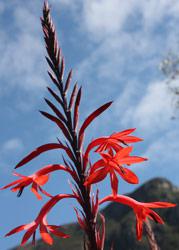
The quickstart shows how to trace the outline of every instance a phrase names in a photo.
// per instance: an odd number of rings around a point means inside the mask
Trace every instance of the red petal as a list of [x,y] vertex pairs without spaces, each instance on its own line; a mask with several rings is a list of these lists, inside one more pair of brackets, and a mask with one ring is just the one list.
[[19,226],[13,229],[4,236],[6,237],[19,232],[23,230],[25,230],[26,225],[23,225]]
[[107,142],[102,144],[94,151],[98,153],[105,151],[107,148],[108,143]]
[[47,192],[39,186],[38,185],[39,190],[45,195],[52,198],[53,196]]
[[88,145],[85,153],[83,158],[84,160],[84,164],[83,162],[84,168],[85,170],[88,162],[88,160],[90,151],[95,147],[99,145],[105,141],[106,139],[106,137],[100,137],[102,138],[98,138],[94,140]]
[[88,177],[84,184],[85,186],[96,183],[101,181],[107,176],[108,172],[107,170],[106,172],[106,168],[101,168],[101,169],[94,172]]
[[114,196],[116,196],[118,191],[118,179],[114,171],[110,173],[110,177],[112,190]]
[[40,234],[44,242],[45,242],[50,245],[54,244],[53,243],[53,240],[49,233],[48,232],[46,226],[42,224],[40,224]]
[[117,162],[121,160],[123,157],[128,156],[129,156],[129,155],[133,149],[133,148],[131,145],[130,147],[126,147],[121,149],[121,150],[117,152],[114,158]]
[[117,152],[122,149],[122,147],[116,143],[110,143],[111,147]]
[[12,182],[1,188],[0,189],[1,190],[3,190],[10,187],[15,185],[19,183],[21,183],[25,180],[19,179],[21,180],[17,180],[13,182]]
[[22,166],[30,161],[35,158],[42,153],[46,152],[47,151],[55,149],[59,149],[62,148],[60,144],[58,143],[48,143],[50,144],[46,144],[41,146],[37,148],[29,154],[18,163],[15,168],[21,167]]
[[121,140],[125,142],[126,143],[133,143],[143,141],[143,139],[133,136],[124,136],[120,138],[122,139]]
[[108,153],[110,152],[106,153],[100,153],[100,154],[102,157],[104,162],[107,163],[108,163],[108,161],[112,159],[111,155]]
[[136,214],[136,231],[137,239],[140,240],[141,240],[143,231],[143,222],[141,218],[139,218]]
[[155,221],[157,223],[164,224],[164,221],[163,220],[156,212],[149,209],[149,212],[148,210],[147,214],[150,218],[151,219]]
[[64,238],[69,238],[70,236],[69,235],[64,233],[60,231],[59,230],[59,226],[53,225],[47,225],[47,227],[51,233],[57,236],[57,237]]
[[16,191],[29,185],[32,183],[32,178],[30,177],[26,177],[20,182],[18,182],[20,183],[12,188],[11,187],[11,191],[16,192]]
[[42,196],[38,193],[38,187],[36,183],[33,183],[31,189],[31,190],[37,198],[37,199],[42,200]]
[[133,164],[142,162],[147,160],[147,158],[140,157],[136,156],[127,156],[129,157],[125,157],[121,159],[118,159],[116,160],[119,165],[126,164]]
[[108,137],[102,137],[98,138],[92,141],[88,146],[85,153],[85,156],[88,156],[90,151],[95,147],[103,143],[107,140]]
[[124,204],[125,205],[127,205],[133,208],[134,207],[136,207],[138,203],[137,201],[127,196],[123,195],[117,195],[115,198],[113,195],[109,195],[99,201],[99,204],[101,204],[108,201],[112,201]]
[[176,205],[176,204],[165,202],[150,202],[148,203],[142,203],[142,205],[146,206],[144,207],[153,208],[162,208],[175,207]]
[[139,182],[138,177],[130,170],[126,168],[120,167],[122,168],[116,167],[115,168],[115,169],[122,178],[129,183],[134,184],[138,184]]
[[14,171],[13,172],[14,177],[15,176],[22,177],[22,178],[27,177]]
[[24,235],[21,242],[21,246],[23,246],[28,240],[34,232],[36,230],[37,226],[38,225],[35,225],[31,227]]
[[86,128],[90,125],[91,122],[103,112],[113,103],[111,102],[109,102],[103,105],[99,108],[90,114],[85,120],[80,129],[79,133],[80,145],[82,144],[82,140],[83,136],[84,133]]
[[95,171],[100,168],[105,166],[104,161],[102,158],[101,160],[99,160],[93,164],[91,168],[90,169],[90,175]]
[[63,238],[69,238],[70,236],[69,235],[64,233],[60,231],[55,230],[51,230],[51,233],[58,237]]
[[117,138],[118,139],[119,137],[119,140],[121,136],[124,136],[129,134],[135,131],[137,129],[135,128],[131,128],[133,129],[129,129],[119,132],[115,133],[110,136],[112,138]]
[[37,179],[36,177],[34,181],[39,185],[41,186],[46,184],[47,183],[49,179],[49,175],[41,175],[43,176],[38,176]]

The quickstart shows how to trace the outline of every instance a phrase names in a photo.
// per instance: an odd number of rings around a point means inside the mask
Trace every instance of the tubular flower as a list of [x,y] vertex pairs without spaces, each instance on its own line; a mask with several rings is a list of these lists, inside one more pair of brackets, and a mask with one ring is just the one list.
[[96,147],[98,148],[94,151],[99,153],[102,152],[103,152],[107,150],[113,150],[116,152],[117,152],[122,149],[121,143],[122,145],[126,145],[129,143],[135,143],[141,141],[142,141],[142,139],[138,137],[130,135],[128,135],[135,131],[135,128],[131,128],[133,129],[128,129],[120,132],[114,133],[112,135],[95,139],[89,144],[86,150],[84,158],[85,158],[85,164],[87,163],[90,151],[94,148]]
[[89,185],[101,181],[106,177],[109,172],[110,176],[111,184],[113,195],[116,195],[118,190],[118,179],[116,173],[120,175],[123,179],[129,183],[133,184],[137,184],[138,182],[138,178],[132,171],[125,167],[123,167],[123,164],[132,164],[141,162],[146,160],[146,158],[144,158],[136,156],[129,156],[129,155],[133,148],[131,147],[125,147],[127,148],[123,148],[114,155],[113,155],[112,151],[111,153],[100,153],[101,157],[103,158],[99,160],[90,168],[90,173],[85,182],[84,185]]
[[22,225],[15,228],[6,234],[5,236],[9,236],[13,234],[17,233],[23,230],[27,230],[23,237],[21,242],[21,246],[22,246],[28,241],[31,236],[33,237],[33,244],[35,244],[35,237],[37,228],[39,227],[40,234],[44,242],[45,242],[50,245],[54,244],[53,243],[53,239],[50,235],[49,233],[53,234],[58,237],[63,238],[69,238],[69,235],[59,231],[59,226],[55,225],[48,225],[46,217],[49,212],[56,203],[62,199],[67,198],[75,198],[75,196],[66,194],[59,194],[50,199],[42,208],[39,214],[35,220],[28,224]]
[[14,192],[18,191],[18,195],[19,197],[22,193],[25,187],[31,185],[31,190],[39,200],[42,199],[41,194],[40,196],[39,191],[47,196],[52,197],[52,196],[43,189],[42,188],[41,186],[45,185],[49,179],[49,173],[58,170],[63,170],[73,175],[73,171],[68,168],[61,165],[56,165],[50,165],[46,166],[33,174],[29,176],[25,176],[15,172],[13,174],[16,176],[20,177],[20,179],[10,183],[7,185],[1,188],[1,190],[11,187],[11,191]]
[[115,197],[111,195],[109,196],[108,196],[99,201],[99,204],[101,204],[107,201],[112,201],[124,204],[130,206],[133,210],[136,216],[136,231],[137,239],[140,240],[141,240],[143,231],[143,222],[145,222],[148,218],[156,222],[157,223],[164,224],[164,223],[163,219],[154,211],[150,209],[153,208],[165,208],[174,207],[177,205],[176,204],[165,202],[153,202],[147,203],[139,202],[129,197],[122,195],[118,195]]

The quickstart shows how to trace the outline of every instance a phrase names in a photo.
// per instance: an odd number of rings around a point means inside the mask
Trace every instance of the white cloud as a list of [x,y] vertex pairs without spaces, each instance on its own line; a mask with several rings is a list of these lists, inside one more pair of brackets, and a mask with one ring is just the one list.
[[[116,19],[115,15],[120,15],[123,10],[123,3],[121,0],[121,8],[117,8],[120,1],[107,1],[85,1],[84,3],[82,27],[85,32],[87,31],[91,40],[97,41],[95,48],[88,57],[78,65],[79,70],[78,73],[80,80],[86,78],[87,84],[95,83],[95,87],[96,93],[100,93],[96,99],[91,98],[89,102],[93,103],[100,98],[110,97],[114,95],[118,97],[113,106],[115,121],[118,121],[120,127],[137,127],[142,132],[144,137],[154,135],[160,138],[159,132],[165,132],[171,129],[171,118],[173,114],[173,96],[167,88],[165,81],[160,80],[158,72],[158,66],[162,56],[170,49],[176,46],[178,35],[177,26],[179,15],[179,8],[178,1],[163,1],[157,2],[159,6],[156,6],[156,1],[132,1],[131,6],[125,5],[127,9],[124,8],[123,19]],[[131,20],[135,22],[139,21],[140,25],[131,30],[125,29],[126,22]],[[89,87],[89,96],[92,96],[94,92],[90,91]],[[114,6],[118,9],[118,13],[115,13]],[[133,27],[133,23],[128,23],[129,27]],[[111,19],[107,16],[111,14]],[[109,4],[114,5],[109,7]],[[135,14],[139,15],[136,18]]]
[[171,17],[178,18],[179,8],[179,2],[176,0],[161,0],[157,1],[153,0],[147,1],[142,1],[142,4],[140,0],[138,2],[138,4],[141,8],[141,13],[143,17],[144,24],[146,27],[150,27],[155,25],[160,22],[164,20],[163,19],[167,17]]
[[[109,1],[104,0],[98,1],[94,0],[92,1],[84,1],[83,3],[82,14],[78,13],[81,18],[79,21],[85,34],[89,34],[90,40],[97,41],[90,54],[78,65],[78,75],[81,80],[86,78],[90,84],[95,79],[97,89],[103,80],[102,85],[106,93],[110,94],[111,85],[107,84],[110,82],[116,88],[126,85],[126,81],[130,78],[134,77],[135,82],[137,74],[139,76],[150,71],[157,71],[157,68],[162,56],[173,47],[177,44],[178,31],[177,29],[178,17],[175,13],[179,13],[179,9],[177,1],[160,1],[156,8],[156,1],[119,1],[115,0]],[[129,29],[125,29],[126,22],[128,22]],[[170,21],[166,18],[169,16],[172,17]],[[157,14],[159,9],[161,11],[160,15]],[[156,32],[157,29],[161,29],[161,32]],[[156,12],[158,18],[154,17]],[[139,21],[140,25],[135,26]],[[166,31],[165,38],[164,40],[164,32]]]
[[[153,71],[157,67],[157,63],[162,52],[168,49],[170,45],[175,43],[176,31],[176,27],[171,28],[164,40],[164,34],[158,32],[154,35],[145,28],[154,27],[169,15],[176,21],[179,8],[177,1],[171,1],[167,0],[159,1],[156,9],[156,0],[147,1],[131,0],[125,1],[113,0],[109,1],[105,0],[97,1],[98,0],[85,1],[77,0],[71,5],[69,0],[63,0],[61,4],[70,8],[74,5],[81,6],[81,11],[74,8],[73,10],[78,16],[78,25],[81,25],[84,33],[90,35],[94,41],[99,34],[100,42],[91,50],[91,54],[86,57],[78,66],[78,76],[81,80],[86,78],[86,82],[90,84],[95,81],[97,90],[103,91],[104,95],[110,95],[109,99],[111,99],[111,91],[117,92],[119,88],[119,97],[123,100],[125,112],[123,120],[123,123],[134,123],[139,121],[140,127],[144,129],[148,129],[150,120],[154,122],[154,128],[157,128],[159,119],[164,124],[170,116],[170,99],[165,90],[160,82],[151,83],[151,85],[145,89],[145,82],[136,77],[131,81],[132,73],[139,75],[153,67]],[[12,13],[17,31],[14,40],[10,40],[4,32],[2,35],[0,50],[2,57],[0,64],[0,73],[3,78],[9,82],[6,85],[10,84],[26,90],[33,89],[35,93],[38,93],[37,88],[44,85],[44,69],[42,64],[43,52],[43,43],[40,39],[40,26],[38,18],[31,9],[31,5],[26,9],[18,4]],[[142,25],[131,31],[125,29],[126,22],[139,20]],[[60,5],[60,1],[50,1],[55,8]],[[120,95],[121,87],[128,84],[122,95]],[[157,99],[158,104],[156,109],[153,101],[153,97]],[[141,91],[146,91],[145,96],[138,98]],[[92,94],[95,90],[90,86],[88,92]],[[29,101],[23,109],[24,110],[28,109]],[[162,104],[162,98],[166,100],[167,104]],[[12,74],[7,74],[7,67]],[[155,17],[160,9],[160,14]],[[121,105],[121,100],[116,103]],[[23,106],[23,102],[17,105]],[[129,26],[134,27],[131,22]],[[132,103],[133,107],[130,107],[132,98]],[[168,111],[164,114],[162,110]],[[141,14],[137,18],[135,15]],[[0,86],[4,89],[4,84]],[[126,102],[126,98],[131,100]],[[135,117],[132,116],[135,111]],[[139,83],[135,82],[139,79]]]
[[160,81],[158,82],[154,82],[149,84],[144,93],[140,92],[141,96],[135,103],[129,104],[129,108],[126,109],[124,114],[123,117],[122,123],[125,124],[131,124],[136,126],[142,130],[149,132],[147,133],[159,131],[163,129],[166,129],[171,121],[170,119],[172,115],[172,96],[165,82],[164,81]]
[[50,3],[51,5],[52,3],[52,7],[55,5],[59,5],[57,6],[64,5],[70,7],[71,7],[80,3],[81,3],[81,0],[73,0],[75,1],[67,0],[53,0],[49,1]]
[[23,145],[23,141],[22,143],[21,139],[17,138],[13,138],[8,140],[2,145],[1,151],[6,152],[4,151],[18,150],[22,150],[24,146]]
[[179,153],[178,155],[179,149],[178,139],[179,137],[179,133],[176,128],[176,130],[167,132],[166,134],[163,134],[163,136],[159,138],[154,140],[147,149],[145,153],[146,156],[149,157],[150,161],[153,163],[160,163],[160,165],[166,164],[167,167],[170,166],[165,163],[171,164],[169,163],[172,162],[178,162],[179,160]]
[[103,37],[106,35],[114,34],[114,33],[119,31],[123,26],[127,16],[132,12],[134,4],[134,1],[128,0],[130,1],[126,1],[110,0],[112,1],[104,0],[99,1],[95,0],[88,0],[83,2],[83,17],[84,21],[83,25],[85,25],[88,30],[89,31],[97,35],[98,37],[99,33]]
[[173,17],[178,18],[179,8],[179,4],[177,0],[162,0],[158,1],[152,0],[148,1],[134,0],[123,1],[117,0],[110,0],[112,1],[104,0],[87,0],[83,2],[82,16],[83,22],[80,23],[90,32],[95,35],[99,38],[106,38],[110,35],[120,31],[124,29],[126,23],[132,20],[135,15],[138,14],[140,19],[140,22],[144,29],[152,27],[161,22],[166,17]]
[[[0,74],[2,79],[0,88],[5,91],[9,85],[14,86],[18,86],[25,90],[34,89],[44,86],[44,72],[42,71],[43,65],[43,44],[39,35],[40,31],[39,19],[33,13],[30,8],[26,8],[17,4],[11,10],[11,17],[13,21],[11,28],[13,32],[1,31],[0,50],[1,55],[0,68]],[[9,6],[6,4],[4,12],[8,11]]]
[[[118,80],[118,85],[122,77],[126,77],[124,72],[132,70],[136,74],[141,72],[145,69],[155,65],[157,69],[158,58],[158,54],[161,49],[161,45],[165,48],[169,41],[163,41],[163,37],[159,35],[155,37],[152,37],[151,34],[146,34],[145,32],[137,31],[131,34],[126,32],[122,32],[118,35],[109,38],[104,41],[98,46],[92,52],[89,56],[82,61],[78,67],[79,69],[79,74],[81,78],[85,75],[91,75],[100,78],[107,78],[111,81]],[[145,60],[143,64],[139,62]]]

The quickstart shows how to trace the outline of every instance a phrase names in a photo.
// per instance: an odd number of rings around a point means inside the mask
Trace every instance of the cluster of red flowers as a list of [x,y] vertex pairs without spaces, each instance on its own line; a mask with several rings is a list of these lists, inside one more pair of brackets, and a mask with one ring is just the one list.
[[[31,185],[31,190],[38,199],[43,199],[39,192],[51,199],[44,205],[35,220],[30,223],[19,226],[7,233],[6,237],[26,229],[21,245],[25,244],[32,235],[33,243],[35,243],[35,233],[38,227],[42,238],[47,244],[52,244],[53,240],[51,234],[63,238],[68,238],[69,236],[61,231],[59,226],[47,224],[47,216],[49,212],[57,203],[63,199],[70,198],[76,199],[82,209],[75,208],[75,210],[79,224],[88,236],[88,243],[89,249],[100,250],[104,250],[105,230],[105,219],[103,215],[99,213],[99,208],[101,204],[108,201],[112,201],[124,204],[132,208],[136,216],[136,230],[138,241],[142,236],[143,222],[148,218],[162,224],[163,221],[158,214],[150,208],[161,208],[174,207],[175,204],[164,202],[155,202],[147,203],[139,202],[127,196],[118,194],[118,175],[127,182],[135,185],[139,182],[138,178],[130,168],[132,164],[143,162],[147,160],[146,158],[131,155],[133,148],[130,144],[142,141],[138,137],[131,135],[135,129],[130,129],[115,133],[109,136],[97,138],[91,141],[85,150],[83,144],[86,129],[91,123],[96,118],[110,106],[112,102],[107,103],[103,105],[88,116],[79,129],[78,127],[79,109],[81,95],[81,89],[76,84],[73,89],[68,102],[67,99],[67,94],[71,81],[72,71],[70,71],[65,84],[63,84],[64,66],[64,60],[57,42],[55,30],[50,14],[50,10],[47,3],[45,2],[43,12],[42,25],[48,54],[47,61],[52,71],[48,74],[60,93],[60,97],[51,88],[47,88],[54,99],[57,101],[63,111],[61,111],[46,98],[46,102],[56,116],[50,114],[46,112],[41,111],[42,115],[52,121],[59,127],[63,134],[65,139],[64,144],[60,141],[43,145],[37,148],[18,163],[15,168],[21,167],[40,155],[41,154],[50,150],[63,150],[67,157],[63,159],[64,164],[54,164],[46,166],[29,176],[25,176],[15,172],[14,173],[19,179],[1,188],[0,190],[10,188],[14,192],[18,192],[19,197],[22,193],[24,188]],[[53,196],[42,188],[49,180],[50,173],[59,170],[64,171],[71,176],[73,181],[72,190],[72,194],[58,194]],[[93,195],[92,185],[104,180],[109,173],[110,178],[112,193],[99,201],[99,189]],[[90,159],[90,155],[94,150],[98,155],[100,159],[93,163]],[[100,215],[102,223],[102,231],[96,226],[98,213]]]
[[[140,240],[142,236],[143,223],[148,217],[156,222],[163,224],[164,223],[162,219],[157,213],[149,208],[159,208],[174,207],[175,204],[164,202],[157,202],[145,203],[139,202],[127,196],[122,195],[118,195],[118,181],[117,174],[119,174],[123,179],[129,183],[136,184],[138,183],[138,177],[128,168],[124,166],[126,165],[130,166],[132,164],[142,162],[146,160],[146,158],[135,156],[131,156],[130,154],[133,148],[127,144],[141,141],[140,138],[130,135],[135,129],[129,129],[124,131],[112,134],[111,136],[98,138],[92,141],[88,146],[84,154],[84,168],[87,169],[87,165],[89,162],[89,155],[92,150],[96,148],[95,152],[99,153],[101,158],[89,167],[84,183],[84,186],[90,186],[103,180],[109,172],[111,182],[112,194],[98,201],[98,195],[97,193],[96,205],[93,200],[94,214],[97,214],[99,205],[107,201],[114,201],[131,207],[135,211],[137,221],[136,230],[138,240]],[[23,230],[27,230],[22,240],[21,245],[25,244],[29,238],[33,235],[33,242],[35,242],[35,232],[39,225],[41,238],[48,244],[52,244],[53,240],[49,233],[51,233],[59,237],[66,238],[70,236],[58,230],[60,226],[52,225],[48,225],[46,218],[50,210],[56,203],[65,198],[75,198],[81,203],[80,196],[73,189],[73,194],[59,194],[54,197],[41,188],[49,179],[50,172],[61,170],[68,172],[72,178],[76,179],[76,172],[68,166],[58,165],[52,165],[46,166],[29,176],[25,176],[20,174],[14,173],[15,175],[20,177],[20,179],[13,182],[0,189],[5,189],[10,187],[13,192],[17,191],[21,193],[25,187],[32,184],[31,191],[35,194],[38,199],[43,199],[38,192],[38,189],[45,195],[52,198],[44,205],[36,219],[33,222],[17,227],[5,235],[8,236]],[[16,167],[20,167],[40,154],[44,152],[53,148],[60,148],[60,144],[46,144],[36,149],[22,160]],[[75,209],[79,223],[84,230],[85,227],[85,222],[80,217],[77,209]]]

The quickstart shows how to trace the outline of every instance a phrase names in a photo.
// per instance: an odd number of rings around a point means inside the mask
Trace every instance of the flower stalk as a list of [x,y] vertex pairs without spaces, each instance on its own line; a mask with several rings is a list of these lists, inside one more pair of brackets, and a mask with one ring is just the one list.
[[[60,48],[58,44],[56,31],[51,17],[49,5],[45,1],[41,21],[47,53],[46,59],[50,69],[48,72],[50,78],[56,88],[56,92],[50,87],[47,88],[51,96],[58,105],[54,105],[53,102],[45,98],[46,103],[55,115],[40,110],[41,114],[57,125],[63,136],[63,142],[57,138],[58,142],[45,144],[38,147],[26,156],[17,164],[15,168],[20,168],[45,152],[53,150],[60,150],[64,152],[67,157],[63,157],[63,164],[56,163],[44,167],[29,176],[25,176],[18,173],[14,173],[19,179],[1,188],[1,190],[9,188],[14,192],[18,191],[18,196],[22,195],[24,189],[31,184],[31,190],[40,201],[43,197],[38,193],[40,192],[49,199],[40,211],[35,220],[31,222],[17,227],[6,234],[6,237],[26,229],[21,245],[24,245],[32,235],[32,243],[35,244],[35,234],[38,227],[42,238],[46,244],[53,244],[52,234],[60,238],[69,238],[69,235],[61,231],[58,225],[50,225],[47,221],[47,215],[58,202],[64,199],[75,199],[79,204],[79,208],[74,208],[79,225],[84,232],[84,242],[83,246],[84,250],[104,250],[105,240],[105,218],[99,211],[99,206],[105,202],[117,202],[128,206],[132,208],[136,217],[136,237],[141,241],[144,223],[150,243],[156,243],[154,235],[148,222],[148,218],[160,224],[164,223],[161,217],[154,211],[150,208],[163,208],[174,207],[175,204],[164,202],[155,202],[145,203],[139,202],[127,196],[118,194],[119,177],[131,184],[136,184],[140,182],[136,174],[129,168],[133,164],[140,163],[148,160],[143,157],[131,155],[133,148],[130,144],[136,143],[143,140],[131,134],[136,130],[133,128],[114,133],[109,136],[105,136],[93,139],[85,149],[83,145],[86,131],[89,125],[113,103],[111,102],[106,103],[91,113],[79,127],[79,110],[82,93],[82,87],[79,88],[77,83],[72,86],[72,69],[68,74],[66,80],[64,80],[65,62]],[[73,194],[60,194],[52,195],[42,188],[49,180],[50,174],[58,170],[66,172],[72,179],[71,189]],[[92,186],[105,179],[108,175],[110,176],[111,188],[111,194],[99,200],[99,189],[94,194]],[[96,162],[92,163],[90,156],[92,152],[98,154],[99,158]],[[101,221],[97,224],[97,216]],[[150,248],[153,250],[159,250],[159,248]]]
[[[77,90],[77,84],[71,96],[70,102],[68,105],[66,96],[70,83],[72,75],[72,71],[69,72],[65,87],[62,80],[63,79],[64,65],[64,58],[61,59],[61,51],[58,45],[57,41],[56,32],[50,15],[50,11],[49,7],[47,3],[45,3],[43,11],[43,17],[41,21],[45,37],[46,47],[49,57],[50,58],[46,57],[47,61],[53,72],[56,78],[56,80],[49,71],[48,73],[58,87],[61,97],[61,105],[63,109],[65,115],[64,122],[66,126],[69,135],[68,140],[72,149],[72,153],[74,157],[73,160],[74,165],[77,171],[78,177],[76,181],[78,188],[81,201],[81,205],[83,209],[85,215],[86,225],[86,231],[88,239],[87,244],[89,250],[97,250],[96,236],[96,222],[95,222],[91,207],[90,194],[90,189],[85,187],[83,184],[85,179],[85,173],[84,169],[82,165],[82,155],[79,143],[79,136],[76,131],[78,119],[78,109],[81,97],[81,88],[79,89],[76,100],[75,105],[75,110],[74,119],[72,119],[71,107],[72,107]],[[60,116],[63,117],[63,115]]]
[[146,234],[148,241],[150,249],[151,250],[160,250],[160,249],[157,243],[154,232],[152,228],[151,224],[149,220],[146,220],[145,224],[144,225],[146,233]]

